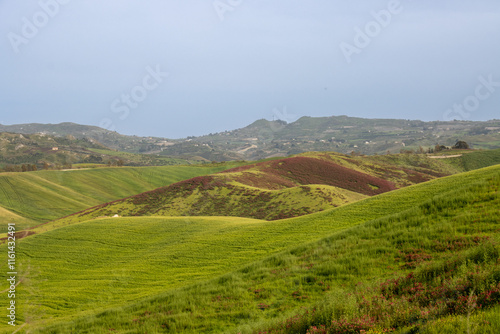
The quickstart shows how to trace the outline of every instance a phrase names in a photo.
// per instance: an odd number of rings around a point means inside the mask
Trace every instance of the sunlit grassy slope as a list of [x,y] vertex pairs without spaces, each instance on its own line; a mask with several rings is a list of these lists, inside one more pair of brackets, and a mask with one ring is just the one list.
[[[19,229],[27,227],[37,222],[43,222],[53,220],[101,203],[107,202],[194,177],[221,171],[234,166],[234,164],[224,164],[210,167],[194,166],[141,167],[137,168],[128,167],[118,168],[101,168],[85,170],[51,171],[44,171],[24,173],[6,173],[0,174],[0,205],[4,210],[0,210],[0,218],[4,221],[17,221]],[[1,224],[2,233],[5,229],[5,225]]]
[[[356,281],[376,281],[400,269],[394,259],[397,247],[419,247],[420,240],[439,240],[443,237],[467,234],[469,220],[480,219],[480,223],[472,229],[474,233],[492,233],[492,224],[498,223],[498,182],[500,170],[499,166],[431,181],[380,195],[328,211],[297,218],[271,222],[234,218],[172,218],[150,217],[98,219],[68,226],[42,226],[36,230],[37,234],[21,240],[18,244],[18,261],[23,265],[19,275],[25,279],[19,288],[19,321],[31,321],[26,330],[77,316],[82,319],[42,333],[107,333],[111,327],[123,333],[164,332],[166,327],[191,332],[219,332],[240,326],[244,329],[273,325],[281,318],[299,312],[302,306],[311,306],[324,297],[321,279],[330,281],[329,286],[343,290],[342,284],[351,287]],[[304,246],[252,265],[245,269],[205,284],[183,288],[194,283],[215,277],[270,255],[299,246]],[[360,227],[362,232],[345,232],[315,244],[307,244],[345,229],[384,217],[383,221]],[[118,309],[93,317],[94,313],[109,307]],[[430,201],[446,203],[437,208],[425,206]],[[325,254],[319,263],[314,262],[316,253]],[[139,302],[135,300],[165,294],[161,297]],[[461,225],[453,226],[456,215]],[[262,286],[265,293],[254,292]],[[498,181],[491,185],[487,184],[489,179]],[[320,271],[309,274],[313,267]],[[477,210],[468,212],[475,204]],[[327,253],[332,246],[335,253]],[[394,216],[407,210],[411,212]],[[135,305],[122,309],[126,304]],[[423,216],[423,224],[417,221]],[[6,271],[4,263],[0,270]]]
[[25,217],[22,217],[0,206],[0,218],[3,222],[4,224],[9,223],[14,223],[18,225],[19,226],[29,226],[35,222]]
[[468,154],[464,154],[461,158],[464,167],[467,171],[485,167],[497,164],[500,164],[500,149],[496,149],[494,150],[478,151]]
[[397,155],[389,157],[354,157],[332,152],[311,152],[287,158],[261,162],[230,169],[220,173],[191,179],[116,201],[90,208],[70,217],[64,218],[64,225],[70,221],[77,222],[105,216],[230,216],[272,220],[295,217],[354,202],[360,199],[457,172],[448,164],[430,159],[423,155]]

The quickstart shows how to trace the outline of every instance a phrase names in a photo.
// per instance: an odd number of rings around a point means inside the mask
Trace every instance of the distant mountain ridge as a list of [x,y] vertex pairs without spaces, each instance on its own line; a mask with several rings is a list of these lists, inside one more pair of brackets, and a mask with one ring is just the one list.
[[249,160],[256,160],[273,157],[281,157],[311,151],[333,151],[344,153],[357,152],[363,154],[382,154],[388,152],[397,153],[403,150],[415,150],[432,148],[437,145],[453,146],[458,139],[468,142],[473,148],[484,149],[500,148],[500,120],[480,121],[438,121],[426,122],[417,120],[385,119],[368,119],[343,116],[329,117],[302,117],[291,124],[281,120],[269,121],[264,119],[258,120],[244,128],[175,140],[157,137],[148,137],[128,136],[94,126],[89,126],[72,123],[50,124],[38,124],[0,125],[0,132],[29,133],[44,133],[61,136],[71,135],[77,138],[90,138],[96,140],[106,146],[121,151],[137,153],[150,153],[188,158],[199,157],[209,160],[223,161],[244,159]]
[[45,124],[35,123],[8,125],[0,125],[0,132],[6,132],[26,134],[42,134],[56,136],[72,136],[78,139],[87,138],[95,140],[99,142],[107,147],[123,151],[134,152],[145,151],[149,151],[147,145],[153,142],[157,143],[163,141],[163,138],[158,138],[154,140],[150,137],[143,137],[123,135],[116,132],[107,130],[96,126],[83,125],[69,122],[64,122],[57,124]]

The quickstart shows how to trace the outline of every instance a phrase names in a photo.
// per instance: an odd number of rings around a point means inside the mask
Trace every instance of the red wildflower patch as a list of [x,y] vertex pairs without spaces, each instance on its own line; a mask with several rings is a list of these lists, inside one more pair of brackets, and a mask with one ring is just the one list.
[[273,161],[268,164],[268,167],[264,168],[264,172],[280,176],[290,180],[300,185],[315,184],[321,184],[333,186],[368,195],[374,195],[396,189],[396,188],[391,182],[360,172],[352,170],[335,163],[313,158],[303,157],[295,157]]
[[420,249],[415,249],[411,248],[413,249],[402,250],[404,251],[399,250],[399,256],[394,260],[398,261],[402,261],[406,262],[401,266],[404,268],[415,268],[421,263],[432,259],[432,256],[426,253],[424,250]]
[[267,173],[258,173],[244,172],[240,175],[234,176],[234,180],[240,183],[254,187],[263,189],[276,190],[286,188],[290,188],[296,186],[294,182],[285,178],[275,175]]

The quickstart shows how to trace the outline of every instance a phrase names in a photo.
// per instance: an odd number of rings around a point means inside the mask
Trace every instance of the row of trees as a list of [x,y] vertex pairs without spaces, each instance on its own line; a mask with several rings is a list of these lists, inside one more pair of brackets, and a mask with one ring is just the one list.
[[5,172],[21,172],[36,171],[39,169],[38,168],[36,164],[23,164],[21,165],[7,165],[4,169]]
[[106,163],[108,167],[116,166],[121,167],[123,166],[125,162],[121,159],[116,159],[118,160],[110,160]]
[[455,149],[468,149],[470,148],[467,142],[463,141],[457,141],[456,144],[451,147],[449,147],[442,145],[436,145],[434,149],[434,152],[439,152],[444,150]]
[[8,165],[3,168],[3,170],[0,169],[0,171],[7,172],[26,172],[37,171],[41,169],[46,170],[54,170],[69,169],[73,168],[71,163],[61,164],[50,164],[44,161],[41,165],[33,164],[12,165]]

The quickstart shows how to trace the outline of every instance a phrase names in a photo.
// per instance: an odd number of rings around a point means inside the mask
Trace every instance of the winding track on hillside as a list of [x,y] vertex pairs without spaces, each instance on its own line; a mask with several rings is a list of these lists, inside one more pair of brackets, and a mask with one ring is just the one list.
[[459,155],[451,155],[435,156],[428,156],[428,158],[435,159],[444,159],[460,157],[463,155],[461,154],[457,154]]

